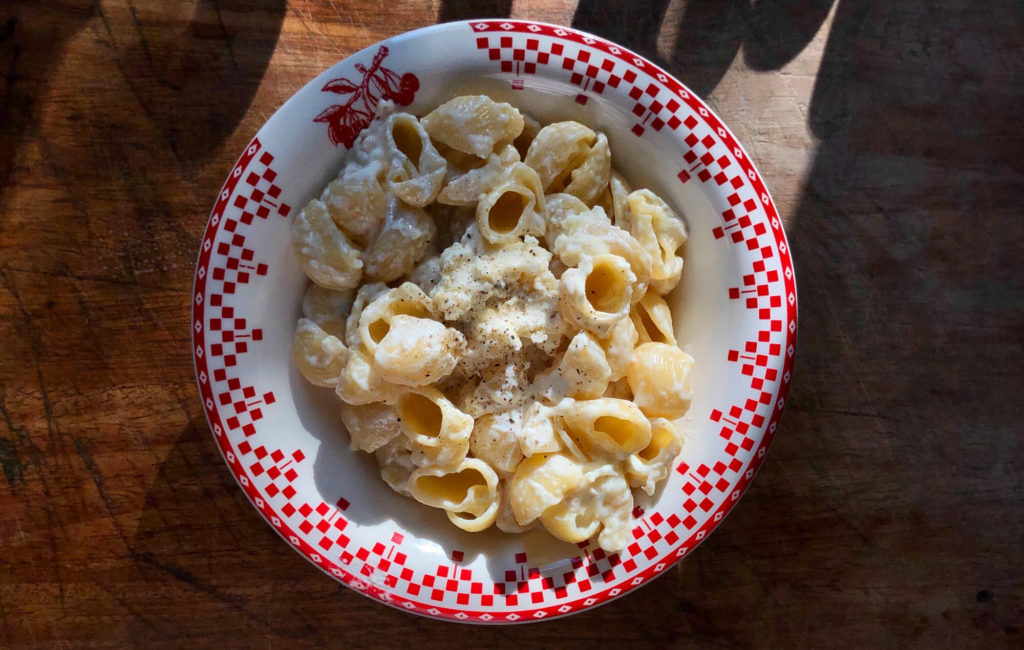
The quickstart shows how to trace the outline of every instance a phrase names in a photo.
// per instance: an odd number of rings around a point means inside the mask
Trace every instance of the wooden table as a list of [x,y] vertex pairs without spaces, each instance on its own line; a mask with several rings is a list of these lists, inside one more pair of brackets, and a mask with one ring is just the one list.
[[[628,4],[563,0],[405,3],[259,0],[43,0],[13,0],[0,9],[0,549],[0,645],[18,647],[159,646],[478,646],[560,645],[850,647],[904,646],[991,647],[1024,645],[1024,428],[1021,424],[1024,332],[1024,160],[1022,149],[1024,18],[1019,1],[984,7],[947,0],[644,1]],[[480,15],[512,15],[575,25],[629,45],[661,62],[710,101],[752,152],[784,213],[798,269],[801,310],[797,369],[790,404],[765,465],[744,501],[701,548],[662,578],[606,607],[556,622],[509,629],[472,628],[429,621],[383,607],[327,579],[283,543],[244,499],[214,446],[196,393],[189,347],[189,296],[197,247],[213,197],[236,155],[274,109],[324,67],[380,38],[431,23]]]

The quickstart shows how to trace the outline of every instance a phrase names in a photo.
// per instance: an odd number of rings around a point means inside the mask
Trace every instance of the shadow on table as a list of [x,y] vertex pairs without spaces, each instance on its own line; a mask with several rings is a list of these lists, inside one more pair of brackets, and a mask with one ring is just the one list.
[[668,70],[698,94],[706,98],[716,86],[742,47],[746,64],[757,70],[775,70],[792,60],[811,40],[825,19],[834,0],[691,0],[678,10],[667,0],[643,0],[629,4],[610,0],[581,0],[571,26],[599,35],[630,48]]
[[[177,3],[150,3],[145,6],[102,4],[85,0],[32,2],[24,0],[2,4],[0,20],[0,151],[9,152],[0,162],[0,203],[23,142],[34,141],[44,148],[43,162],[67,177],[70,185],[106,185],[106,177],[92,176],[106,143],[141,143],[153,137],[138,131],[141,123],[161,134],[182,172],[189,174],[207,161],[242,119],[262,78],[278,38],[285,11],[285,0],[194,0]],[[43,96],[64,90],[50,86],[59,69],[67,65],[98,78],[75,78],[66,71],[61,78],[91,87],[80,94],[93,103],[70,102],[62,105],[63,115],[46,115],[48,128],[74,130],[83,147],[89,149],[89,161],[69,159],[64,151],[48,150],[39,110]],[[86,61],[66,62],[66,45],[82,32],[110,48],[109,67]],[[123,112],[135,103],[138,116]],[[125,167],[129,161],[113,161],[114,166]],[[106,106],[101,99],[105,94],[113,97]]]
[[438,15],[437,22],[441,23],[480,18],[495,18],[508,17],[511,12],[512,0],[442,0]]
[[[1020,632],[1024,617],[1012,603],[1024,597],[1019,549],[1024,527],[1019,515],[1020,469],[1024,464],[1018,411],[1024,329],[1024,276],[1020,262],[1024,239],[1020,200],[1024,193],[1023,131],[1020,119],[1024,94],[1019,53],[1024,50],[1024,5],[1007,1],[979,9],[959,1],[839,1],[809,108],[809,127],[819,143],[789,234],[800,290],[800,324],[794,383],[780,431],[760,476],[738,510],[757,509],[759,517],[732,535],[719,535],[683,569],[691,576],[743,556],[746,569],[724,569],[726,581],[749,574],[766,606],[749,627],[786,619],[788,630],[815,630],[821,620],[843,627],[846,643],[857,644],[888,636],[889,642],[948,645],[951,633],[991,633],[995,639]],[[741,541],[739,536],[757,534],[766,549],[785,549],[782,557]],[[1000,594],[1002,599],[974,597],[976,593]],[[714,607],[730,607],[716,596]]]
[[998,443],[1014,425],[1008,378],[1021,375],[1009,365],[1021,352],[1024,281],[1019,261],[1024,234],[1019,202],[1024,193],[1023,131],[1020,119],[1024,90],[1018,53],[1024,48],[1024,6],[1008,1],[982,11],[952,0],[928,3],[879,1],[840,2],[814,90],[809,116],[810,128],[820,143],[790,233],[801,290],[799,366],[789,407],[794,421],[828,412],[843,422],[836,439],[848,453],[867,452],[879,464],[864,471],[882,472],[926,503],[935,487],[914,475],[937,462],[962,467],[975,463],[999,474]]

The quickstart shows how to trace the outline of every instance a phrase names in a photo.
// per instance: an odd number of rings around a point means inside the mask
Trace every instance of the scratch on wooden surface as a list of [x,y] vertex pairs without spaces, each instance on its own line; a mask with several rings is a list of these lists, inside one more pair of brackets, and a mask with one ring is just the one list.
[[877,413],[864,412],[849,410],[821,408],[811,408],[791,403],[787,408],[794,412],[802,412],[812,414],[839,415],[853,417],[877,419],[892,422],[900,422],[899,418],[892,417]]
[[140,24],[135,6],[129,2],[128,6],[134,28],[138,35],[141,48],[148,65],[149,65],[153,78],[159,83],[168,87],[179,92],[182,88],[164,79],[162,75],[159,75],[154,63],[150,47]]
[[[793,88],[789,79],[791,70],[806,65],[804,61],[805,57],[814,61],[813,69],[808,75],[813,78],[817,78],[820,67],[824,59],[822,55],[828,36],[831,32],[839,2],[833,2],[818,30],[801,52],[787,65],[780,72],[783,81],[790,93],[794,104],[799,111],[807,127],[806,131],[808,137],[813,139],[814,136],[809,127],[809,118],[808,109],[811,97],[800,97]],[[802,172],[801,177],[807,174],[809,170],[805,168]]]
[[120,520],[115,513],[115,505],[105,488],[105,480],[90,451],[83,441],[76,436],[72,436],[73,443],[76,451],[86,468],[91,478],[116,534],[124,546],[127,554],[133,557],[135,556],[132,546],[123,530]]
[[[130,282],[126,284],[129,287],[131,296],[136,302],[138,309],[157,330],[165,332],[169,338],[173,338],[173,333],[168,330],[163,320],[157,317],[140,291],[140,286],[136,283]],[[131,274],[133,278],[137,278],[136,265],[131,244],[129,241],[125,246],[129,264],[127,269]],[[163,364],[158,364],[157,367],[162,378],[167,382],[167,377],[166,370]]]
[[[135,282],[114,277],[90,275],[78,273],[73,273],[64,266],[56,271],[47,271],[36,269],[27,269],[8,266],[3,268],[11,272],[88,282],[92,282],[124,286],[138,286]],[[157,290],[175,294],[185,295],[191,293],[187,290],[179,287],[161,285],[145,284],[147,290]]]
[[22,440],[27,436],[23,427],[16,427],[12,420],[3,400],[0,395],[0,415],[4,420],[7,430],[15,438],[0,438],[0,466],[8,483],[12,488],[17,481],[24,482],[24,472],[25,466],[19,457],[17,447],[18,439]]
[[94,582],[109,598],[130,613],[136,619],[149,628],[155,630],[159,627],[128,601],[117,594],[115,590],[104,584],[102,578]]
[[[135,84],[135,76],[126,71],[124,63],[117,54],[119,48],[113,33],[109,19],[103,9],[99,0],[95,0],[94,5],[95,11],[99,16],[112,44],[108,49],[110,58],[141,110],[151,124],[159,127],[163,121],[152,111]],[[170,136],[171,130],[158,129],[164,134],[163,139],[168,151],[175,160],[179,169],[187,168],[186,162],[179,151],[177,145]],[[141,26],[135,21],[140,38],[142,38]],[[153,70],[153,76],[159,83],[160,77]],[[76,192],[69,188],[69,196],[76,196]],[[135,19],[135,10],[130,6],[133,19]],[[124,169],[132,169],[127,164]],[[116,152],[121,150],[115,147]],[[132,190],[136,186],[132,185]]]
[[[313,17],[312,8],[307,7],[305,16],[303,13],[303,7],[301,6],[293,12],[294,14],[309,35],[313,37],[313,46],[319,58],[322,59],[322,51],[320,45],[323,36],[321,32],[314,29],[313,25],[318,23]],[[290,8],[293,3],[289,3]]]
[[32,350],[32,362],[33,368],[36,372],[36,379],[39,389],[39,395],[43,402],[43,406],[46,423],[46,430],[49,434],[50,442],[56,444],[58,435],[56,424],[53,417],[53,405],[50,401],[50,396],[46,389],[46,382],[43,378],[42,359],[42,343],[39,339],[38,331],[32,318],[14,287],[13,283],[9,283],[6,273],[0,270],[0,277],[3,281],[4,286],[13,298],[19,312],[29,332],[30,350]]
[[235,55],[234,46],[234,37],[229,33],[222,16],[219,0],[211,0],[214,10],[229,56],[233,69],[237,74],[242,75],[242,72]]
[[284,631],[277,627],[250,610],[239,602],[239,598],[226,593],[215,587],[199,579],[187,569],[177,566],[160,562],[152,553],[143,553],[133,554],[133,559],[150,566],[168,575],[198,592],[203,593],[227,605],[244,616],[249,620],[277,633],[281,634]]
[[[851,343],[850,339],[847,335],[843,322],[844,319],[838,316],[835,309],[831,294],[826,293],[824,300],[830,315],[837,328],[844,348],[852,353],[856,353],[856,347]],[[871,397],[861,371],[861,363],[856,359],[851,363],[846,365],[852,372],[857,381],[864,399],[870,403]]]
[[[361,33],[360,36],[362,40],[368,43],[374,40],[371,33],[367,28],[360,15],[360,12],[351,10],[347,12],[350,22],[354,16],[354,18],[357,23]],[[338,10],[337,6],[333,0],[327,0],[336,14],[338,14]]]
[[801,101],[789,80],[789,74],[781,74],[780,76],[785,87],[788,91],[793,104],[797,107],[801,114],[801,115],[805,122],[807,121],[808,117],[806,109],[806,101]]
[[[23,545],[29,542],[29,537],[26,533],[20,516],[16,509],[4,511],[3,515],[10,518],[8,520],[13,530],[12,534],[7,538],[0,537],[0,545],[8,548],[19,545]],[[1,567],[4,560],[0,560]]]
[[[204,496],[210,503],[214,503],[214,498],[203,481],[201,476],[185,452],[180,446],[176,446],[187,468],[199,486]],[[195,421],[185,399],[179,395],[177,399],[182,412],[185,416],[189,426],[192,430],[201,431],[200,427]],[[233,527],[229,525],[222,509],[216,508],[217,517],[224,527],[230,534],[234,543],[240,547],[243,546],[242,542],[235,534]]]
[[[55,529],[63,530],[63,524],[54,510],[54,500],[38,450],[26,433],[27,447],[31,452],[32,461],[37,470],[45,498],[43,506],[48,522],[47,531],[52,563],[59,590],[58,596],[62,609],[65,603],[65,591],[58,556],[58,548]],[[54,424],[52,410],[45,392],[45,387],[40,364],[42,353],[38,332],[13,283],[7,275],[4,268],[0,266],[0,286],[4,287],[13,298],[25,327],[29,334],[28,338],[37,380],[44,403],[48,429]]]
[[114,34],[102,5],[101,0],[93,0],[92,6],[95,14],[99,16],[107,34],[110,39],[108,45],[114,48],[117,44]]

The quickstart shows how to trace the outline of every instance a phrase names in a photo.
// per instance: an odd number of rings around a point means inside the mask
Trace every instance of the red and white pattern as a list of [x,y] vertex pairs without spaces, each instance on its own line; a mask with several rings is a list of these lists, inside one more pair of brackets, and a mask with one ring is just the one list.
[[328,124],[328,136],[333,144],[351,147],[359,133],[370,124],[380,101],[391,101],[400,106],[407,106],[412,102],[419,87],[419,79],[410,72],[400,75],[381,65],[389,52],[388,47],[381,45],[367,68],[361,62],[355,65],[356,71],[363,76],[357,83],[343,77],[328,80],[322,87],[321,91],[349,97],[344,104],[332,105],[321,111],[312,121]]
[[[681,142],[675,168],[679,183],[700,182],[722,220],[710,230],[716,245],[726,247],[747,266],[727,293],[752,321],[750,338],[733,343],[723,361],[743,384],[743,398],[718,405],[703,415],[715,455],[706,459],[682,458],[670,483],[676,487],[647,512],[637,507],[631,543],[620,554],[607,554],[591,542],[578,545],[576,554],[549,565],[532,562],[525,551],[512,552],[501,567],[466,561],[466,551],[449,547],[443,555],[424,555],[410,533],[361,525],[351,514],[348,494],[327,499],[311,488],[315,446],[282,445],[282,438],[266,424],[268,414],[284,406],[271,389],[261,386],[257,376],[240,371],[240,360],[267,343],[268,323],[254,321],[239,294],[271,276],[286,244],[265,245],[267,230],[288,222],[291,204],[310,198],[290,193],[274,156],[257,137],[250,143],[225,182],[207,226],[198,261],[193,298],[193,344],[198,383],[209,422],[230,469],[253,504],[294,548],[333,577],[369,596],[407,610],[440,618],[500,623],[558,617],[605,602],[646,582],[692,550],[728,513],[754,476],[774,435],[789,386],[796,331],[796,294],[792,263],[777,211],[752,163],[732,135],[695,95],[656,66],[619,46],[567,28],[520,21],[477,21],[431,28],[465,41],[465,50],[489,63],[515,88],[524,88],[535,75],[572,86],[581,105],[594,96],[613,97],[634,120],[630,130],[638,138],[674,136]],[[372,79],[390,49],[384,46],[352,57],[331,72]],[[351,93],[358,85],[336,76],[322,90]],[[351,134],[336,127],[331,142],[346,144]],[[397,38],[390,50],[397,53],[403,37]],[[320,82],[303,92],[321,92]],[[408,79],[404,90],[416,92]]]

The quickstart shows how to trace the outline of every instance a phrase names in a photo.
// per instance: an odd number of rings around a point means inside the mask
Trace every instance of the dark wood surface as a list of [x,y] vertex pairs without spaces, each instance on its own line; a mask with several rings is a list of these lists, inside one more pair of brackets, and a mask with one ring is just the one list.
[[[1024,297],[1024,136],[1024,10],[1019,2],[974,3],[861,0],[575,2],[555,0],[426,3],[244,0],[42,0],[7,0],[0,13],[0,647],[147,646],[181,647],[626,645],[648,647],[1024,647],[1024,429],[1021,425]],[[765,465],[744,500],[701,548],[654,583],[603,608],[560,621],[508,629],[480,629],[430,621],[385,608],[333,582],[288,548],[243,498],[213,444],[195,389],[189,349],[189,298],[196,251],[212,200],[236,155],[275,108],[327,65],[383,37],[443,20],[507,14],[575,25],[623,43],[657,59],[710,101],[751,150],[784,213],[797,266],[801,312],[797,366],[791,400]]]

